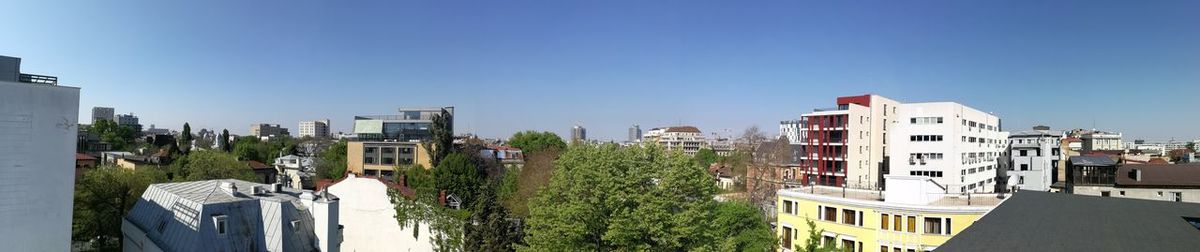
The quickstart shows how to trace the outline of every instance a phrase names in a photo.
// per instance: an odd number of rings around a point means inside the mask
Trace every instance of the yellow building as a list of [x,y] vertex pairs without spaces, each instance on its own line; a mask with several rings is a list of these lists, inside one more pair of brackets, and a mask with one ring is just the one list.
[[812,220],[822,239],[820,244],[856,251],[905,252],[931,251],[972,224],[1002,201],[996,194],[946,194],[944,187],[933,182],[927,177],[886,175],[889,189],[885,191],[846,189],[838,187],[812,186],[778,190],[776,234],[781,238],[781,251],[793,251],[796,246],[804,247],[809,235],[807,221]]
[[347,143],[347,171],[362,176],[392,176],[397,168],[403,165],[420,165],[426,168],[432,168],[429,153],[421,143],[415,142],[366,141],[352,141]]

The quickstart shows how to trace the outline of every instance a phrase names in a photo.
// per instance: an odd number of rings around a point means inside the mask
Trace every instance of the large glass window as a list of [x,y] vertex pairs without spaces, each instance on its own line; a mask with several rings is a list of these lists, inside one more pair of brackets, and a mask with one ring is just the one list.
[[824,213],[823,220],[827,221],[836,222],[837,220],[836,215],[837,217],[837,209],[833,207],[825,207]]
[[925,234],[943,234],[942,227],[942,218],[935,218],[927,217],[924,218],[925,222],[924,229]]
[[842,218],[843,218],[842,222],[843,224],[856,225],[857,220],[856,211],[849,209],[843,209]]

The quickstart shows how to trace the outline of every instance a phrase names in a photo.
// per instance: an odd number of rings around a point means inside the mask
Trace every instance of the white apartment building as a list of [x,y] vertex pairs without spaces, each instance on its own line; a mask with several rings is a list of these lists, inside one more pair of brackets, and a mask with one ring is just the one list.
[[671,151],[678,150],[689,156],[695,155],[700,149],[708,147],[708,142],[705,137],[698,128],[691,126],[673,126],[667,127],[653,128],[644,135],[643,142],[649,142],[656,143]]
[[1055,176],[1062,177],[1066,175],[1057,173],[1062,156],[1060,152],[1061,148],[1061,135],[1045,130],[1031,130],[1012,133],[1008,138],[1010,163],[1006,173],[1008,187],[1024,190],[1049,191]]
[[791,145],[798,145],[803,144],[807,135],[807,131],[804,125],[807,122],[803,120],[788,120],[786,121],[781,121],[779,128],[780,136],[787,137]]
[[1082,145],[1083,151],[1094,151],[1117,150],[1123,150],[1122,139],[1122,133],[1115,133],[1091,130],[1081,134],[1079,137],[1082,141]]
[[869,94],[857,96],[837,97],[837,108],[817,109],[812,112],[801,116],[802,127],[798,138],[802,139],[799,150],[800,182],[806,185],[811,184],[830,186],[845,186],[855,188],[877,189],[885,187],[883,176],[887,171],[888,135],[900,117],[898,111],[901,103],[882,96]]
[[75,173],[73,169],[75,162],[80,89],[76,87],[59,86],[55,77],[20,73],[20,58],[0,56],[0,200],[0,243],[5,251],[69,251],[71,247],[72,211]]
[[299,122],[299,137],[330,137],[330,122],[329,118],[324,120],[310,121],[303,121]]
[[1004,155],[1008,134],[1000,131],[1000,119],[993,115],[953,102],[933,102],[929,103],[907,103],[900,107],[899,123],[894,127],[890,138],[891,145],[890,174],[897,175],[926,176],[931,178],[948,192],[964,192],[987,193],[995,191],[996,180]]

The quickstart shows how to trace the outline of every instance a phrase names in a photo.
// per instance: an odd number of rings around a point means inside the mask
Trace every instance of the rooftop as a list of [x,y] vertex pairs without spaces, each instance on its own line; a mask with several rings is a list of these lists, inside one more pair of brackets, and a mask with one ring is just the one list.
[[1070,161],[1073,165],[1090,166],[1115,166],[1116,162],[1109,158],[1104,156],[1070,156]]
[[[842,199],[852,201],[859,201],[859,203],[867,203],[897,205],[904,205],[895,203],[884,203],[887,193],[883,191],[858,189],[824,186],[804,186],[802,187],[792,188],[780,190],[780,194],[793,197],[814,196],[819,196],[826,198]],[[998,198],[996,194],[967,194],[952,193],[948,194],[939,194],[933,196],[940,196],[940,198],[927,205],[908,205],[914,207],[993,207],[1003,202],[1003,199]]]
[[1090,196],[1032,191],[1021,191],[939,247],[937,251],[1193,251],[1200,246],[1200,223],[1189,223],[1186,218],[1200,217],[1200,204]]
[[[1200,188],[1200,164],[1127,164],[1120,167],[1117,171],[1116,182],[1117,186],[1124,187],[1142,187],[1165,188]],[[1135,179],[1131,172],[1136,170],[1141,172],[1141,180]]]

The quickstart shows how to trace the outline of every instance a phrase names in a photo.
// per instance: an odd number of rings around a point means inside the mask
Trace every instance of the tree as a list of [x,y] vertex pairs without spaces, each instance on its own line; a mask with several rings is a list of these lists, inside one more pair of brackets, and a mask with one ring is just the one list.
[[232,151],[232,147],[230,146],[229,137],[229,133],[227,129],[223,129],[223,130],[219,137],[218,142],[220,149],[225,152],[230,152]]
[[476,196],[477,200],[472,208],[472,213],[467,222],[465,232],[466,240],[471,242],[465,244],[465,251],[514,251],[513,244],[519,240],[519,237],[512,228],[512,224],[508,221],[508,213],[499,203],[493,190],[487,189],[479,190],[479,195]]
[[344,176],[347,168],[346,156],[347,148],[347,144],[345,140],[340,140],[319,153],[316,166],[318,178],[335,180],[340,179]]
[[808,236],[805,243],[803,247],[799,244],[795,244],[795,251],[814,252],[831,252],[840,251],[835,247],[831,246],[827,247],[820,244],[824,230],[816,230],[815,223],[811,220],[806,220],[808,228]]
[[432,164],[439,164],[441,160],[452,152],[453,144],[453,115],[445,109],[442,109],[440,113],[433,116],[431,125],[429,129],[432,137],[431,141],[423,143],[425,149],[429,151]]
[[518,247],[522,251],[599,251],[622,250],[639,251],[652,250],[671,251],[694,250],[715,250],[715,241],[718,237],[712,225],[715,203],[713,197],[717,189],[711,176],[688,157],[675,153],[667,153],[661,148],[646,146],[621,147],[614,144],[572,145],[560,156],[549,184],[529,203],[530,213],[525,241],[527,245]]
[[75,186],[74,202],[72,226],[72,239],[76,241],[93,241],[93,249],[104,251],[120,251],[122,234],[121,229],[122,219],[139,199],[149,185],[166,181],[166,177],[161,171],[154,169],[140,169],[136,171],[112,166],[103,166],[87,171]]
[[239,144],[234,147],[232,154],[236,157],[241,160],[263,160],[262,153],[259,153],[259,148],[254,144]]
[[193,139],[193,137],[191,133],[191,129],[189,123],[185,122],[179,140],[179,145],[181,148],[182,152],[186,154],[190,152],[191,148],[191,144]]
[[556,133],[549,132],[525,131],[516,133],[507,141],[509,145],[520,149],[525,153],[539,152],[540,151],[550,149],[565,149],[567,145]]
[[1186,148],[1191,151],[1195,152],[1196,151],[1195,144],[1196,146],[1196,142],[1191,142],[1186,144]]
[[549,183],[552,174],[554,170],[554,162],[559,156],[561,151],[557,149],[549,149],[543,151],[526,153],[526,161],[524,165],[520,170],[519,176],[516,176],[517,182],[516,190],[513,194],[503,198],[504,204],[514,216],[525,217],[529,216],[529,201],[536,196],[539,190]]
[[105,142],[110,144],[113,150],[132,150],[132,144],[135,138],[135,133],[132,127],[120,125],[110,120],[99,120],[88,128],[88,131],[98,136],[102,142]]
[[694,158],[701,166],[706,168],[719,160],[719,156],[717,156],[716,152],[710,148],[703,148],[698,151],[694,156]]
[[718,203],[714,225],[718,234],[728,234],[722,237],[718,246],[720,251],[773,251],[776,247],[776,237],[771,227],[756,206],[743,202],[731,201]]
[[256,177],[253,171],[244,163],[238,160],[236,156],[227,153],[216,151],[209,151],[200,150],[191,153],[181,158],[181,166],[178,168],[179,172],[176,177],[188,181],[193,181],[219,179],[237,179],[247,181],[257,181]]
[[450,154],[444,158],[437,165],[433,172],[436,188],[447,191],[448,195],[452,194],[460,199],[463,207],[471,206],[481,187],[484,181],[481,173],[467,155],[455,152]]

